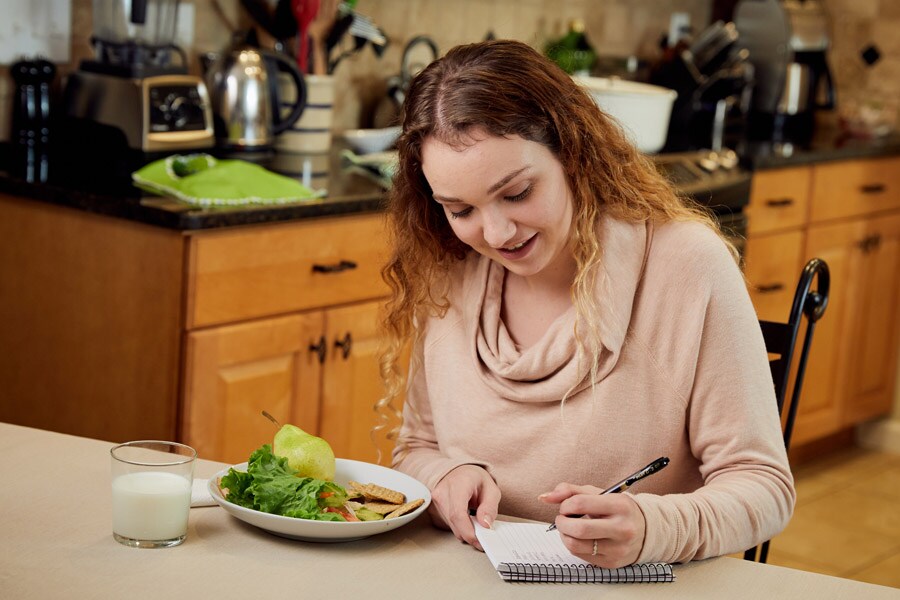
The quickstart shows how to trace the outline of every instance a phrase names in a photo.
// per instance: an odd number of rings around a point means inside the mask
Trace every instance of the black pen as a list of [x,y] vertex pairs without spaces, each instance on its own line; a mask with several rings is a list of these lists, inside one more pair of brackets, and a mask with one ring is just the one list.
[[[640,470],[601,492],[600,495],[623,492],[637,482],[646,477],[662,469],[669,464],[669,457],[660,457],[649,464]],[[572,514],[574,515],[566,515],[570,518],[580,518],[585,515]],[[555,523],[550,525],[547,531],[551,531],[556,529]]]

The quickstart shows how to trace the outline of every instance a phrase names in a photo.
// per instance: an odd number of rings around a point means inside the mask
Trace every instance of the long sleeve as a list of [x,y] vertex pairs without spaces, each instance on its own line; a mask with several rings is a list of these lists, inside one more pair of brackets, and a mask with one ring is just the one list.
[[393,454],[393,467],[398,470],[418,479],[431,489],[451,470],[463,464],[473,464],[488,468],[488,463],[456,452],[454,458],[449,458],[439,447],[432,417],[432,409],[426,381],[427,372],[424,367],[423,350],[424,342],[420,341],[411,360],[410,378],[403,410],[403,422]]
[[681,284],[693,287],[692,293],[707,297],[705,314],[700,315],[698,340],[681,339],[679,356],[674,362],[684,374],[693,373],[693,378],[682,381],[680,394],[686,402],[688,439],[692,455],[698,459],[703,486],[691,493],[663,495],[639,494],[634,496],[645,516],[647,524],[644,546],[639,560],[681,562],[745,550],[781,532],[791,516],[796,495],[784,447],[771,378],[759,325],[742,279],[722,244],[700,242],[693,260],[673,255]]

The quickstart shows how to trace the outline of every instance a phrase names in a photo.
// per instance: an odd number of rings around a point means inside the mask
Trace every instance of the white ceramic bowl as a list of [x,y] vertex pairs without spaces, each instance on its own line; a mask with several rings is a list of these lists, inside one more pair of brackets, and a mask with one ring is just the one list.
[[[208,480],[208,490],[213,499],[230,514],[238,519],[279,536],[298,540],[318,542],[335,542],[356,540],[396,529],[412,521],[424,512],[431,503],[430,492],[426,486],[412,477],[389,468],[369,463],[346,459],[336,459],[336,469],[335,482],[345,487],[350,480],[362,483],[374,483],[403,493],[409,501],[421,498],[426,501],[411,513],[395,518],[375,521],[349,522],[319,521],[289,517],[262,512],[236,505],[225,499],[218,487],[218,480],[229,472],[225,468]],[[233,466],[236,471],[247,471],[247,462]]]
[[344,138],[356,154],[368,154],[378,152],[382,152],[390,148],[396,141],[401,131],[401,127],[396,126],[387,128],[375,129],[362,129],[348,130],[343,133]]
[[619,122],[641,152],[650,153],[658,152],[665,145],[673,104],[677,96],[675,91],[664,87],[619,79],[595,77],[576,77],[576,81],[585,87],[601,109]]

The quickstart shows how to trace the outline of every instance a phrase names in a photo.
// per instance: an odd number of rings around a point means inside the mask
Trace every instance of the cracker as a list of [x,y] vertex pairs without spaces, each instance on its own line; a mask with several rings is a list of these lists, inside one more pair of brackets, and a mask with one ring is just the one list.
[[385,519],[389,519],[402,516],[413,511],[424,503],[424,499],[421,498],[404,504],[385,516]]
[[363,496],[368,500],[376,500],[398,505],[403,504],[406,500],[405,496],[401,493],[375,484],[360,484],[356,482],[349,482],[353,487],[362,492]]
[[400,505],[391,503],[377,502],[370,501],[361,505],[365,508],[380,515],[385,515],[394,511],[399,508]]
[[350,481],[345,488],[348,495],[348,499],[363,498],[364,496],[363,490],[361,489],[364,485],[354,481]]

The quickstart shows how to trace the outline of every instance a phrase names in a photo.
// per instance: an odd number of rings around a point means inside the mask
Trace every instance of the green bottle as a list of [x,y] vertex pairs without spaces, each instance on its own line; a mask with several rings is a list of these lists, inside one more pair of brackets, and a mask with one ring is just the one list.
[[597,58],[596,52],[584,33],[584,22],[579,19],[570,21],[569,30],[562,38],[548,43],[544,50],[545,55],[556,63],[569,74],[584,75],[589,75],[592,68],[596,62]]

